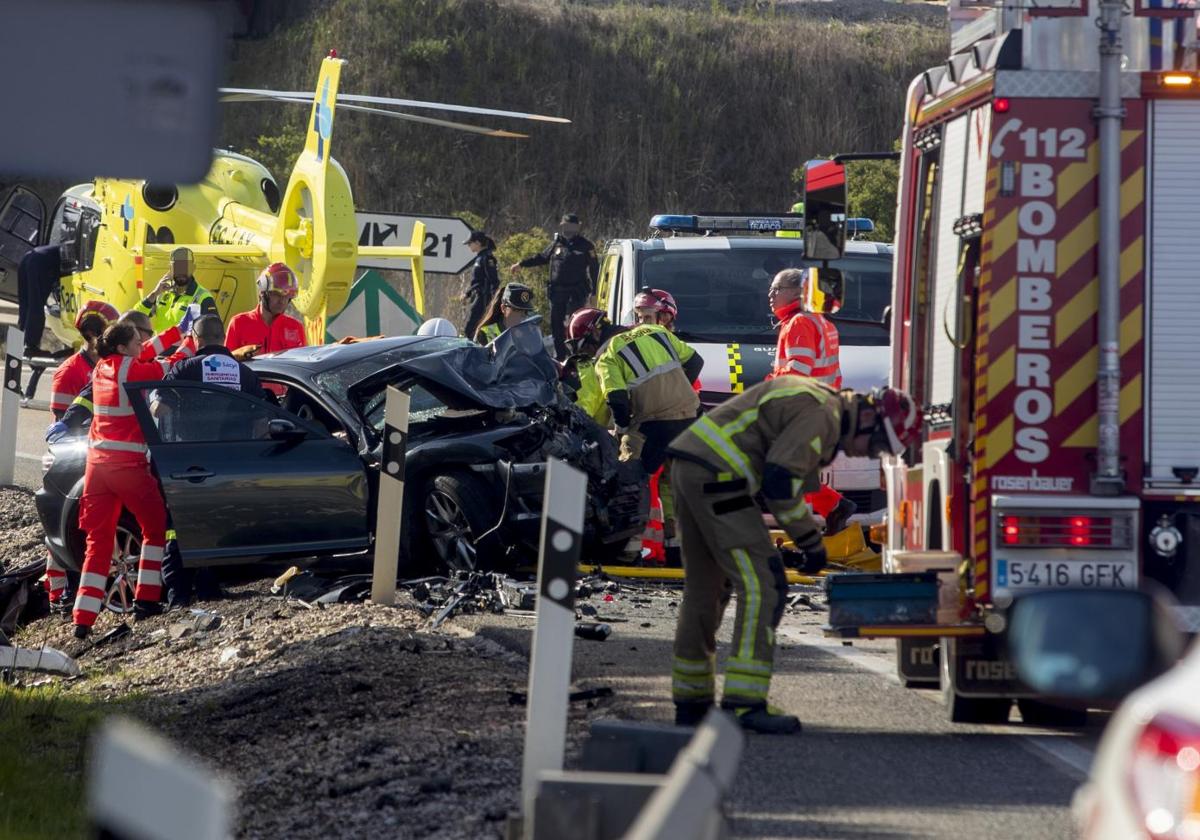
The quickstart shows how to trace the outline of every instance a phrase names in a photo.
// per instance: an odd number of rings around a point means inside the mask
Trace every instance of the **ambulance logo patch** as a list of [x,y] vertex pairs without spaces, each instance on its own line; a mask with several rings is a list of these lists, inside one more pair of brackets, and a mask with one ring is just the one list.
[[241,381],[241,373],[239,363],[232,358],[219,355],[211,355],[205,357],[202,362],[202,381],[206,384],[212,384],[235,389],[240,389]]

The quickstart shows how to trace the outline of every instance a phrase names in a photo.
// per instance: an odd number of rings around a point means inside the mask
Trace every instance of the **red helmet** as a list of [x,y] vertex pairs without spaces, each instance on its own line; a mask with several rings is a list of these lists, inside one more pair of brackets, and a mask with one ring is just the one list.
[[657,312],[670,314],[674,319],[678,313],[678,307],[672,295],[664,290],[644,288],[639,291],[634,300],[634,309],[650,308]]
[[295,274],[285,263],[275,262],[264,269],[257,277],[256,283],[259,293],[274,292],[281,293],[292,299],[298,294],[299,288],[298,280]]
[[574,312],[570,319],[567,330],[568,338],[572,340],[578,340],[584,338],[594,328],[607,320],[606,313],[599,309],[593,308],[584,308]]
[[85,319],[100,317],[104,322],[100,329],[102,331],[109,325],[118,320],[120,316],[118,310],[106,301],[92,300],[84,303],[78,312],[74,323],[76,330],[82,332]]
[[887,448],[893,455],[898,455],[920,441],[923,418],[921,410],[911,396],[900,390],[887,387],[874,390],[871,396],[871,401],[878,413],[879,422],[886,436]]

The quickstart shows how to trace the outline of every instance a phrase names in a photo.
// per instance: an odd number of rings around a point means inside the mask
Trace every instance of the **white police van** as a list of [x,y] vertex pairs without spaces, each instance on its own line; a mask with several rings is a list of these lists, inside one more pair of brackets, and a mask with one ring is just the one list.
[[[632,324],[633,299],[642,286],[670,291],[679,306],[676,334],[701,354],[705,363],[700,377],[701,401],[709,407],[765,379],[773,364],[778,333],[766,298],[772,277],[783,268],[816,266],[804,256],[802,215],[714,214],[654,216],[651,239],[610,239],[603,255],[598,286],[598,304],[615,323]],[[844,273],[844,307],[832,319],[839,329],[843,387],[862,391],[886,384],[890,357],[888,329],[882,319],[891,299],[893,250],[890,244],[847,241],[845,257],[828,264]],[[839,456],[822,477],[859,506],[854,522],[869,523],[880,521],[886,501],[877,460]],[[874,230],[869,219],[848,219],[847,228],[850,235]]]

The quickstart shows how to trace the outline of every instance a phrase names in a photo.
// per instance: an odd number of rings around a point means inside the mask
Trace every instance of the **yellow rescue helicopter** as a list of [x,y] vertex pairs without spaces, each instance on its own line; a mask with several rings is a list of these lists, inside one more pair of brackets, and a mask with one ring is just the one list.
[[222,101],[271,101],[312,104],[305,144],[282,194],[268,169],[248,156],[218,150],[206,178],[191,186],[105,178],[71,188],[61,196],[46,228],[39,198],[26,188],[16,187],[0,206],[0,271],[8,275],[0,284],[0,297],[16,300],[17,262],[41,238],[63,245],[60,278],[47,309],[47,321],[56,336],[70,347],[81,342],[73,324],[79,308],[92,299],[107,302],[124,312],[149,294],[167,268],[171,250],[184,245],[195,255],[195,280],[213,294],[223,319],[256,306],[255,275],[267,264],[282,260],[296,272],[301,286],[293,305],[305,321],[309,343],[324,343],[326,322],[346,304],[359,256],[407,258],[411,262],[416,310],[424,310],[424,225],[416,224],[408,247],[359,246],[354,202],[346,173],[330,155],[334,115],[338,107],[497,137],[522,138],[528,135],[433,118],[375,106],[418,108],[566,123],[564,118],[475,107],[338,93],[343,61],[333,51],[322,62],[315,93],[222,88]]

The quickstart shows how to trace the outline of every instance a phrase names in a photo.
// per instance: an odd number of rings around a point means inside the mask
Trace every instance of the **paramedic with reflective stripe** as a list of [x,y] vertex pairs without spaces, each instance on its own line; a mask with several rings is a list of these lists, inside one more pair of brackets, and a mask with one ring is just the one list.
[[145,351],[133,324],[118,322],[107,329],[97,345],[101,357],[93,375],[93,399],[95,415],[91,425],[79,523],[86,536],[85,557],[73,616],[75,637],[86,638],[100,611],[111,566],[117,527],[122,508],[128,509],[136,519],[143,537],[134,604],[142,613],[155,611],[161,594],[161,565],[165,541],[166,509],[156,481],[149,468],[148,449],[124,384],[128,382],[162,380],[171,362],[137,360]]
[[[841,287],[823,290],[813,276],[814,271],[789,268],[776,274],[769,289],[768,301],[774,315],[781,323],[774,369],[767,379],[788,375],[811,377],[838,389],[842,384],[837,327],[823,313],[840,309]],[[822,485],[806,499],[814,511],[826,520],[826,534],[840,533],[858,506],[828,485]]]
[[799,719],[767,706],[773,664],[775,632],[786,604],[787,584],[783,560],[773,543],[754,497],[760,490],[771,512],[798,549],[788,553],[792,563],[813,574],[827,562],[819,530],[801,492],[816,481],[819,469],[831,462],[840,448],[850,456],[902,452],[919,439],[920,414],[906,394],[888,389],[866,395],[837,391],[808,377],[781,377],[758,384],[708,412],[669,445],[671,479],[676,495],[676,516],[681,535],[685,585],[675,639],[672,690],[679,725],[696,725],[714,703],[716,634],[721,622],[727,580],[738,600],[731,653],[726,662],[722,706],[735,714],[745,729],[771,734],[799,732]]
[[97,360],[96,343],[108,325],[118,319],[118,311],[109,304],[99,301],[89,301],[81,308],[74,325],[84,341],[80,350],[61,363],[53,375],[50,409],[56,420],[60,420],[72,401],[90,383],[92,372]]
[[612,337],[598,358],[596,367],[602,391],[609,406],[617,431],[622,434],[622,458],[640,458],[647,473],[652,473],[664,463],[666,445],[697,416],[700,403],[691,383],[699,374],[704,361],[696,351],[660,325],[641,325]]

